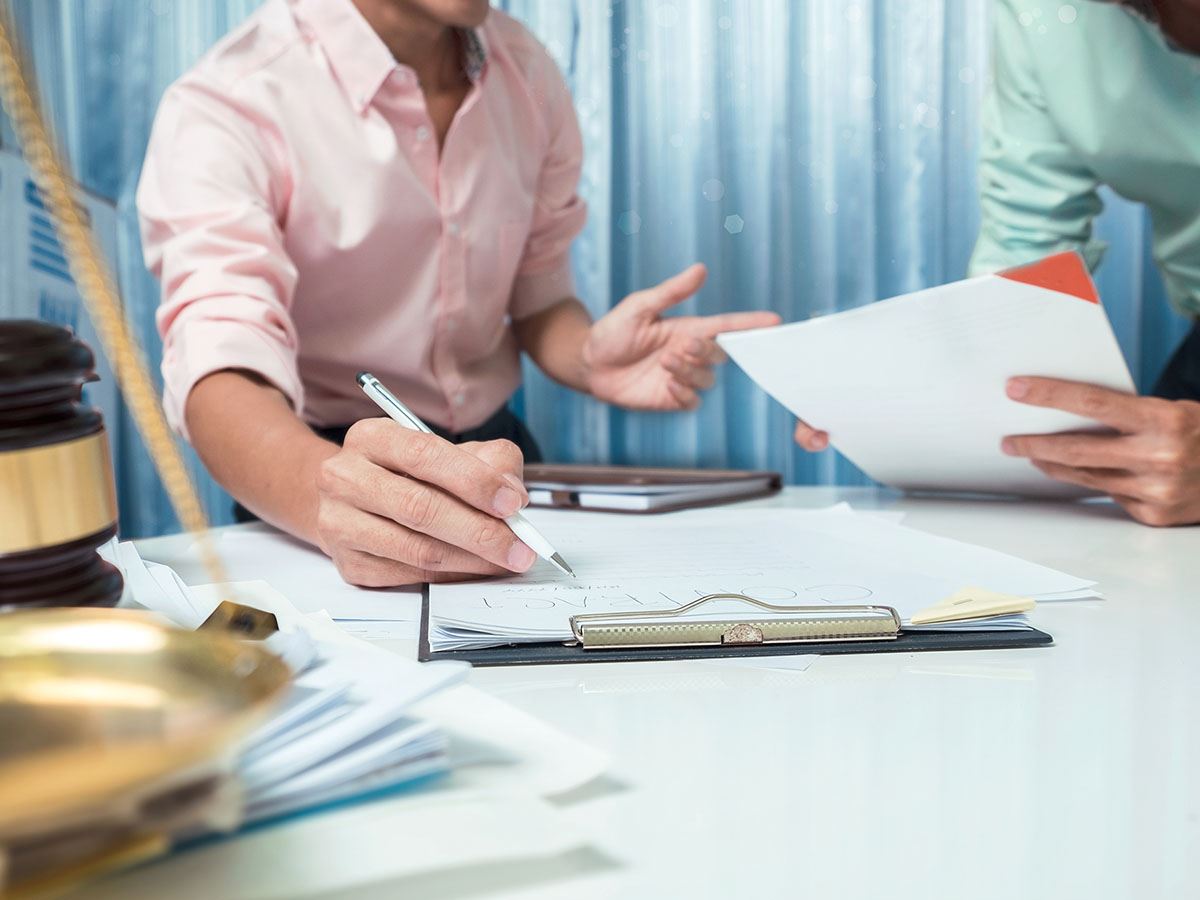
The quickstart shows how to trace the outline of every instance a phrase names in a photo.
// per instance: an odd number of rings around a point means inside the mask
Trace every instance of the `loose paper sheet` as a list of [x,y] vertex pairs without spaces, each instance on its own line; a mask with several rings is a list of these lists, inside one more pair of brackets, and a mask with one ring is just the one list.
[[1026,460],[1004,456],[998,447],[1005,435],[1052,433],[1097,427],[1095,422],[1059,411],[1032,407],[1006,398],[1005,385],[1009,376],[1032,375],[1077,380],[1132,393],[1136,389],[1101,305],[1002,277],[986,276],[787,326],[723,335],[718,342],[759,385],[801,419],[830,433],[832,445],[876,480],[898,488],[1022,494],[1081,495],[1081,490],[1050,480]]
[[[240,529],[221,533],[217,548],[230,581],[262,579],[262,572],[271,572],[270,584],[283,594],[304,614],[325,610],[337,621],[377,621],[408,622],[417,623],[420,617],[420,588],[364,589],[346,583],[330,560],[320,551],[282,533],[264,528]],[[355,631],[376,636],[372,629],[362,626]]]

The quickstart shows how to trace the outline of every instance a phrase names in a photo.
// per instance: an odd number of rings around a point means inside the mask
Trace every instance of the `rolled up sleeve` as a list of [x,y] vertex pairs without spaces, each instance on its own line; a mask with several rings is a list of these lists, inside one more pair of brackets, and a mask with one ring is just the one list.
[[171,425],[186,436],[185,405],[192,388],[208,374],[231,369],[253,372],[278,388],[298,411],[303,406],[303,388],[297,366],[298,342],[290,311],[298,273],[284,247],[281,225],[289,184],[283,162],[272,157],[272,135],[228,93],[196,85],[180,84],[170,89],[159,108],[137,196],[146,265],[161,282],[162,297],[156,320],[163,345],[164,406]]
[[1097,178],[1076,150],[1064,140],[1043,97],[1028,30],[1019,23],[1017,11],[1009,1],[996,3],[993,24],[993,81],[982,108],[983,134],[979,172],[982,229],[970,264],[970,274],[977,275],[1031,262],[1056,252],[1078,249],[1092,268],[1098,266],[1105,246],[1093,238],[1092,222],[1102,209]]
[[584,226],[587,214],[586,205],[577,193],[583,158],[582,137],[568,88],[554,61],[543,51],[543,56],[533,88],[545,110],[549,137],[546,154],[540,171],[530,231],[515,278],[510,307],[511,318],[518,320],[534,315],[575,294],[570,255],[571,244]]

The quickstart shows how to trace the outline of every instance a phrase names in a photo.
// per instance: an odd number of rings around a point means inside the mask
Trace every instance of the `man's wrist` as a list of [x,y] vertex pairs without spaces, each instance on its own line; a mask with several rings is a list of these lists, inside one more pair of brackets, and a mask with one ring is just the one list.
[[514,329],[519,345],[547,375],[556,381],[579,392],[591,393],[591,359],[588,348],[592,330],[592,321],[585,307],[576,298],[566,298],[548,309],[527,319],[514,321]]

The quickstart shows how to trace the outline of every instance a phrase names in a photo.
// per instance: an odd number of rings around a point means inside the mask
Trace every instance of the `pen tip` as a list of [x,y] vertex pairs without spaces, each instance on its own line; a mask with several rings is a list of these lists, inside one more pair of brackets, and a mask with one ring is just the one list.
[[363,371],[357,373],[356,380],[360,386],[365,385],[371,377],[370,373]]
[[560,554],[554,553],[551,558],[551,560],[559,569],[573,578],[577,577],[575,572],[573,570],[565,561]]

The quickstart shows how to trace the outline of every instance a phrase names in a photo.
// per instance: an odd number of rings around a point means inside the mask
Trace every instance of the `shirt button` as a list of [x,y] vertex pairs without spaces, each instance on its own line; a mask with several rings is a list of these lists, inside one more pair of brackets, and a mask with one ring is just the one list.
[[459,235],[460,231],[460,226],[455,222],[450,222],[447,227],[448,233],[454,236]]
[[415,134],[416,139],[420,142],[424,142],[428,140],[430,136],[430,131],[427,126],[422,125],[416,129]]
[[464,405],[467,398],[465,392],[459,392],[454,396],[453,401],[454,405],[460,407]]

